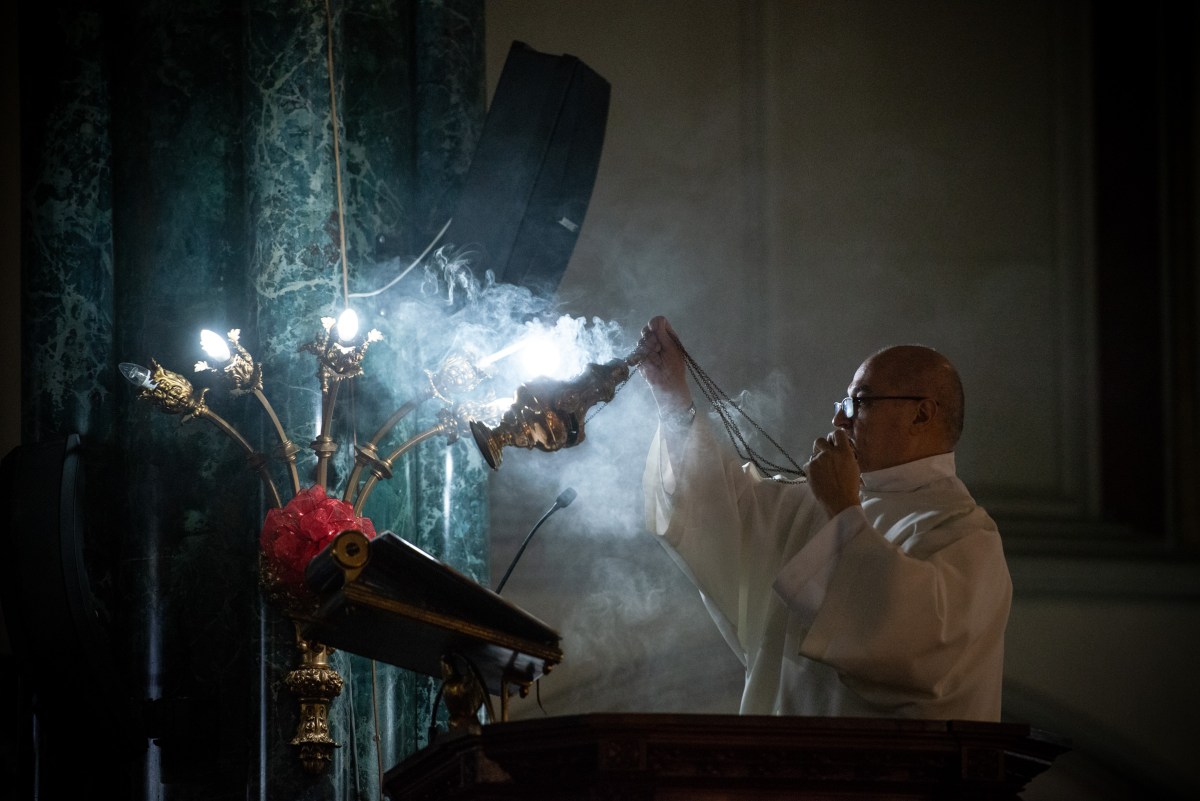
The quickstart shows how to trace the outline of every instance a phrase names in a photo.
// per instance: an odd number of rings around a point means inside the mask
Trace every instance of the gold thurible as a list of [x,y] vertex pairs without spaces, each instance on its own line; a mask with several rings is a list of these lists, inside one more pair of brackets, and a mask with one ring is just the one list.
[[611,401],[620,387],[628,380],[631,370],[644,359],[645,355],[639,348],[626,357],[613,359],[603,364],[590,363],[581,374],[567,381],[548,379],[526,383],[517,390],[514,402],[495,427],[490,427],[478,419],[471,421],[470,427],[476,443],[488,464],[497,470],[502,460],[501,452],[504,447],[513,446],[550,452],[577,445],[584,441],[586,416],[589,409],[597,403]]

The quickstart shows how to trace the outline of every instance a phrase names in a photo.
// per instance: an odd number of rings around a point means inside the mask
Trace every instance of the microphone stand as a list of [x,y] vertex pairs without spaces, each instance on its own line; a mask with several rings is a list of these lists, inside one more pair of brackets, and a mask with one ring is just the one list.
[[575,498],[577,494],[573,488],[566,488],[558,497],[552,506],[536,523],[526,537],[496,588],[496,593],[500,594],[513,569],[536,532],[547,519],[556,511],[569,505]]

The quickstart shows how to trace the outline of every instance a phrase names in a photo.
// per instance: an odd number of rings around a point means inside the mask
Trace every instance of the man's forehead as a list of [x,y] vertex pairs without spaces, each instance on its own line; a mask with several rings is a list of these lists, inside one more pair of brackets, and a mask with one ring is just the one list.
[[913,360],[910,353],[900,348],[891,348],[871,356],[860,365],[853,378],[848,394],[913,394],[925,379],[921,365]]
[[869,359],[863,363],[857,369],[849,386],[850,394],[859,391],[869,390],[873,381],[877,383],[879,379],[879,371],[873,361]]

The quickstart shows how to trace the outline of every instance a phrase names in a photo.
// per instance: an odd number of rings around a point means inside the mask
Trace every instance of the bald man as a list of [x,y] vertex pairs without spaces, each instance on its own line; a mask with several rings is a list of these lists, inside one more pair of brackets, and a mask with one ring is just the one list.
[[660,425],[648,457],[645,474],[647,525],[698,588],[716,624],[747,670],[740,712],[752,714],[999,720],[1004,636],[1011,600],[1011,584],[997,527],[956,476],[954,452],[963,424],[963,389],[954,365],[933,349],[911,344],[886,348],[868,357],[856,371],[844,399],[836,404],[832,432],[815,440],[804,483],[776,482],[738,459],[694,410],[683,353],[668,320],[657,316],[644,327],[639,345],[647,355],[641,366],[659,407]]

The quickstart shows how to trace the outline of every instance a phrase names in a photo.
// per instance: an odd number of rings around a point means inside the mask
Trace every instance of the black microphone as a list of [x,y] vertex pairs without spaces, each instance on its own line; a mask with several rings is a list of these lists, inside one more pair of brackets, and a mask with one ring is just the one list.
[[577,492],[572,488],[567,488],[560,493],[552,506],[538,521],[527,535],[498,585],[496,589],[497,595],[501,592],[513,569],[536,532],[545,521],[556,511],[569,505],[577,497]]

